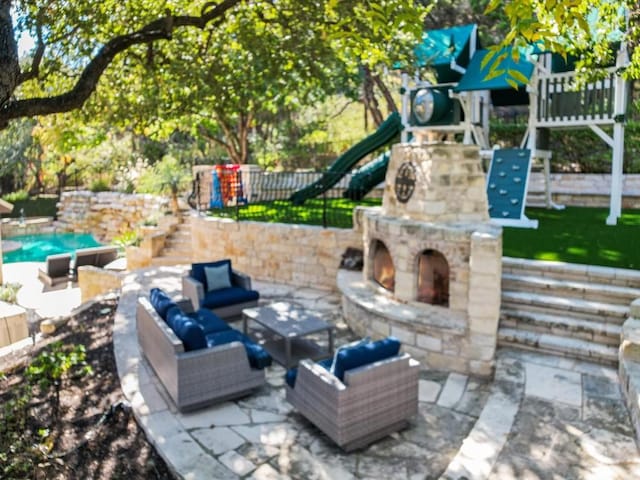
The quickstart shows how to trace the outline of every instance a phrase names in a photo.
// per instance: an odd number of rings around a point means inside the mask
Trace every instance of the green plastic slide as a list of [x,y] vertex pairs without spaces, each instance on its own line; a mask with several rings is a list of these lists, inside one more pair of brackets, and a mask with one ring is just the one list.
[[347,190],[343,193],[343,197],[356,201],[360,200],[377,185],[385,180],[386,173],[391,154],[389,150],[367,163],[353,172]]
[[402,131],[402,125],[400,115],[395,111],[382,123],[376,131],[350,148],[335,160],[317,181],[295,192],[291,195],[290,200],[294,205],[301,205],[308,199],[313,198],[323,193],[331,188],[343,178],[346,174],[350,172],[354,165],[365,156],[370,153],[392,141]]

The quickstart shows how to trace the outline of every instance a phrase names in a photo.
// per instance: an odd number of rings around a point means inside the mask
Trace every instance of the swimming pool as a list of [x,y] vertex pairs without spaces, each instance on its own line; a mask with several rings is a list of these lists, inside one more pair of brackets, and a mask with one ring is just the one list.
[[3,263],[26,262],[38,262],[45,261],[48,255],[63,253],[73,253],[76,249],[94,247],[102,245],[90,234],[64,233],[48,233],[44,234],[36,234],[8,237],[2,240],[8,240],[22,243],[22,248],[14,251],[3,253]]

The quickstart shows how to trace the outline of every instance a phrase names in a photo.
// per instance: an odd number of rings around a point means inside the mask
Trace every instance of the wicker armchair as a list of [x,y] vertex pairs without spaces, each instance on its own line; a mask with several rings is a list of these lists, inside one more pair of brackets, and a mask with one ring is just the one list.
[[[205,307],[226,321],[240,319],[243,309],[257,307],[260,293],[251,289],[251,278],[247,275],[231,268],[231,260],[222,260],[217,262],[193,263],[192,267],[182,279],[182,295],[191,300],[194,310]],[[209,266],[218,267],[223,265],[228,269],[228,287],[214,290],[210,290],[207,285],[207,280],[204,272]]]
[[418,381],[419,363],[406,354],[400,354],[386,359],[346,371],[342,382],[322,365],[304,359],[299,365],[294,387],[286,384],[286,399],[304,416],[320,429],[345,451],[349,451],[363,447],[385,436],[406,426],[409,418],[417,413],[418,401]]
[[250,367],[245,347],[240,341],[234,341],[223,345],[186,352],[183,343],[155,310],[147,298],[142,297],[138,299],[136,316],[138,340],[144,355],[180,411],[192,410],[210,404],[242,396],[265,383],[265,369],[254,369]]

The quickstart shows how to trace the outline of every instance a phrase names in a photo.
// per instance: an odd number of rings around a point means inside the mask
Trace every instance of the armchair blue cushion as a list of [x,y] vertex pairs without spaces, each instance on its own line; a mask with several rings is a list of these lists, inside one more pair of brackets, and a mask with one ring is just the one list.
[[150,292],[150,302],[158,314],[162,319],[166,321],[168,311],[173,307],[177,307],[177,304],[162,290],[158,288],[152,288]]
[[230,329],[230,326],[211,311],[204,309],[199,309],[198,311],[190,313],[184,313],[177,305],[169,309],[166,316],[166,322],[175,332],[176,318],[186,317],[200,325],[205,335],[225,330]]
[[259,345],[250,340],[247,336],[236,330],[230,329],[227,330],[206,335],[207,346],[212,347],[229,343],[235,341],[239,341],[244,345],[249,361],[250,367],[258,369],[262,369],[272,364],[272,357]]
[[225,265],[228,267],[229,283],[231,283],[231,260],[226,259],[222,260],[213,262],[193,263],[191,269],[191,276],[195,279],[203,284],[205,293],[209,291],[207,280],[207,277],[205,271],[205,267],[217,267]]
[[355,347],[342,349],[336,356],[334,374],[340,381],[344,380],[345,371],[398,355],[400,347],[400,341],[394,337],[387,337],[387,338]]
[[233,287],[232,287],[206,292],[204,297],[201,303],[201,307],[212,309],[251,301],[259,299],[259,293],[254,290],[249,290],[239,287]]
[[[286,371],[285,380],[288,385],[294,389],[298,371],[298,367],[293,367]],[[333,360],[332,358],[327,358],[316,363],[329,371]]]

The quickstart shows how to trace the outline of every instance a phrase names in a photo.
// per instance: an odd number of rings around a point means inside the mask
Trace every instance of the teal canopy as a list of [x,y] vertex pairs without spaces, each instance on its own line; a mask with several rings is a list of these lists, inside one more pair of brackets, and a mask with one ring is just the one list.
[[455,60],[458,65],[465,67],[469,64],[470,50],[470,42],[472,35],[476,34],[476,44],[479,48],[476,26],[472,24],[424,32],[422,42],[415,49],[416,65],[420,67],[434,67],[438,83],[455,82],[460,78],[461,74],[451,69],[450,64],[451,60]]
[[521,55],[519,61],[515,62],[511,53],[511,49],[505,49],[507,54],[495,69],[494,72],[501,72],[497,75],[488,77],[491,72],[490,68],[492,61],[490,61],[483,67],[482,62],[488,52],[487,50],[478,50],[471,60],[458,84],[454,89],[455,92],[479,90],[496,90],[509,89],[513,90],[513,86],[507,82],[507,78],[511,78],[519,86],[526,86],[524,84],[513,77],[508,75],[508,71],[516,71],[529,80],[533,72],[534,64],[526,60],[524,54]]

